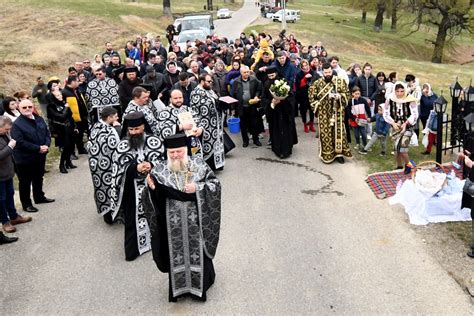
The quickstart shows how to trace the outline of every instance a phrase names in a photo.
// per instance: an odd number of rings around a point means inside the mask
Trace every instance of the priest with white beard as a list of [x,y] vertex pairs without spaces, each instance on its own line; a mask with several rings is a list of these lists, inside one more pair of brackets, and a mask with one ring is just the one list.
[[161,161],[153,167],[147,178],[147,187],[143,192],[142,198],[144,210],[150,226],[152,251],[154,260],[159,270],[169,274],[169,302],[176,302],[178,298],[188,295],[197,300],[206,301],[207,297],[206,292],[215,281],[215,273],[212,260],[215,255],[219,238],[221,205],[221,185],[211,169],[201,158],[194,156],[187,156],[188,150],[186,136],[181,133],[164,138],[167,155],[167,161]]

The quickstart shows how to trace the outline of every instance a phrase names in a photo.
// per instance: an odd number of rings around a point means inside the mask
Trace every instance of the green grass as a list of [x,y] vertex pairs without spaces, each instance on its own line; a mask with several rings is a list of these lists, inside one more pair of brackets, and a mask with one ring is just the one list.
[[[120,22],[120,15],[135,15],[144,18],[157,18],[161,17],[163,13],[162,8],[162,1],[150,0],[139,0],[135,2],[111,0],[20,0],[10,1],[12,0],[6,0],[6,2],[12,2],[36,7],[66,10],[83,15],[87,15],[96,16],[110,20],[114,22]],[[177,13],[202,11],[204,5],[208,2],[201,0],[173,0],[171,3],[171,9],[173,13]],[[224,5],[224,0],[214,0],[214,6],[223,7],[236,8],[241,5],[243,0],[237,0],[235,4],[231,5]]]
[[471,245],[472,241],[472,226],[471,222],[451,222],[447,223],[439,224],[446,226],[446,228],[451,234],[453,238],[461,240],[468,248]]
[[[381,150],[380,140],[375,143],[367,155],[361,155],[353,148],[356,144],[353,130],[351,134],[352,139],[351,150],[356,160],[368,164],[368,173],[382,172],[396,169],[396,163],[395,156],[390,153],[393,152],[393,142],[391,137],[387,137],[386,156],[380,156]],[[436,148],[434,145],[430,155],[423,155],[421,154],[425,149],[421,142],[421,138],[419,138],[419,147],[410,147],[409,152],[409,158],[417,164],[426,161],[435,161],[436,153]],[[444,163],[452,161],[453,157],[450,154],[442,156]]]
[[[402,79],[406,73],[414,73],[423,82],[430,82],[439,95],[442,89],[445,97],[449,94],[448,87],[457,76],[463,86],[467,86],[470,79],[474,77],[474,62],[463,66],[456,64],[434,64],[430,62],[433,47],[425,41],[426,38],[433,39],[433,30],[424,29],[407,37],[409,30],[408,17],[398,22],[400,27],[397,33],[390,31],[390,20],[385,20],[383,32],[377,33],[372,31],[374,15],[369,12],[366,25],[360,23],[360,11],[337,5],[332,5],[333,1],[315,0],[301,0],[289,5],[289,7],[301,10],[301,20],[294,24],[289,23],[287,34],[295,34],[296,38],[306,45],[313,44],[318,40],[322,41],[330,56],[335,55],[340,57],[342,66],[346,67],[353,62],[361,64],[369,62],[373,65],[374,71],[383,71],[387,74],[393,71],[397,71]],[[464,34],[456,39],[456,46],[458,51],[472,50],[474,39],[473,34]],[[270,24],[249,26],[246,30],[267,31],[276,37],[282,24],[270,22]],[[447,59],[455,59],[449,49],[444,51]]]

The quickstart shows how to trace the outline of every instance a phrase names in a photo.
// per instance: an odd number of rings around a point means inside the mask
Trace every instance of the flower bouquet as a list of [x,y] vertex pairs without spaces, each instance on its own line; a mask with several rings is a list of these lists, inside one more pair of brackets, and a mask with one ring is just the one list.
[[287,80],[281,79],[279,80],[275,80],[274,84],[271,85],[270,90],[271,95],[272,93],[273,98],[280,101],[285,99],[287,98],[290,91],[290,87],[286,81]]

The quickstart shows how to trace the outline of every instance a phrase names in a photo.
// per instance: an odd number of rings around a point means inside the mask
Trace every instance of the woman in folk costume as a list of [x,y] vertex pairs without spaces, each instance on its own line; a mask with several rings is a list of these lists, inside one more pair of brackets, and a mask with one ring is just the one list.
[[412,96],[408,94],[408,90],[405,83],[399,81],[395,83],[393,91],[387,99],[385,103],[384,114],[383,116],[386,122],[390,124],[393,128],[394,148],[397,165],[397,169],[403,169],[409,162],[409,158],[408,153],[410,140],[413,134],[413,130],[418,118],[418,109],[416,99]]

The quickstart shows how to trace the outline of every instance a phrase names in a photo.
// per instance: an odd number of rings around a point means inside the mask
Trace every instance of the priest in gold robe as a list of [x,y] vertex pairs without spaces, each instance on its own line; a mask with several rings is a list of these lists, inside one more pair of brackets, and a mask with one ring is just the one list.
[[319,138],[320,142],[319,151],[319,157],[325,163],[331,163],[335,160],[340,163],[344,163],[344,157],[352,157],[346,136],[344,121],[344,111],[349,99],[349,89],[344,79],[334,75],[330,64],[327,63],[323,65],[323,77],[314,82],[309,89],[309,97],[312,109],[315,113],[319,120]]

